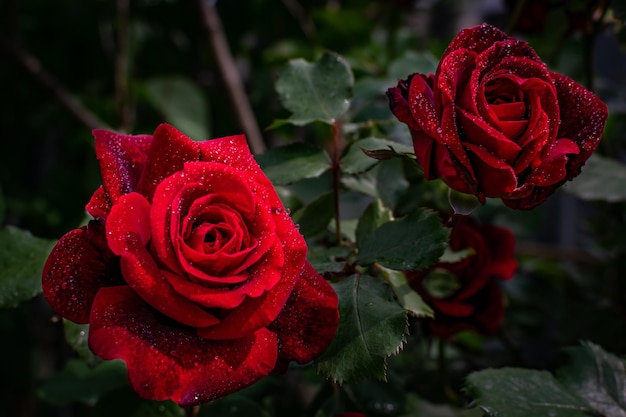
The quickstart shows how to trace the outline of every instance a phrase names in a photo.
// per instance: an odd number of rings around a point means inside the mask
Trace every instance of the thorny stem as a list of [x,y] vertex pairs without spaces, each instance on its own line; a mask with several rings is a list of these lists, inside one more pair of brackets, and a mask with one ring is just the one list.
[[201,12],[202,22],[207,33],[210,46],[218,65],[223,80],[226,86],[227,91],[240,126],[245,133],[250,147],[253,154],[259,154],[264,152],[266,147],[246,93],[237,67],[228,45],[221,21],[216,9],[213,1],[209,0],[198,0]]
[[340,166],[340,127],[339,122],[335,120],[332,126],[333,134],[333,144],[331,168],[332,174],[332,186],[333,190],[335,226],[337,243],[340,244],[342,240],[340,221],[340,215],[339,192],[341,175]]

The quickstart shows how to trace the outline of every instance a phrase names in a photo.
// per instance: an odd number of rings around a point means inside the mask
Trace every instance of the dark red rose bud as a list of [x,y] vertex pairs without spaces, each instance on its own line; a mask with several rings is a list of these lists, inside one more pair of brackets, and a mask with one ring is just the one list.
[[469,250],[469,255],[458,262],[453,263],[441,262],[423,271],[406,273],[410,284],[434,310],[436,318],[425,322],[427,333],[442,338],[450,338],[460,331],[471,330],[487,335],[495,332],[501,324],[504,312],[502,291],[499,286],[500,281],[511,279],[517,268],[517,263],[514,257],[515,238],[509,230],[500,227],[477,224],[471,217],[460,217],[452,230],[449,241],[450,248],[454,251]]
[[86,227],[71,231],[61,238],[50,254],[43,272],[43,293],[53,308],[65,318],[90,325],[88,342],[92,352],[105,359],[122,358],[127,364],[130,383],[142,398],[173,401],[185,406],[207,402],[249,386],[274,371],[282,371],[289,362],[307,363],[323,352],[330,343],[338,325],[338,300],[333,288],[306,262],[306,245],[271,184],[253,158],[242,135],[196,143],[169,125],[160,125],[153,135],[130,136],[94,130],[103,183],[87,204],[87,210],[95,219]]
[[440,178],[451,188],[459,192],[476,195],[482,203],[486,197],[501,198],[510,208],[529,209],[542,203],[562,184],[578,175],[585,162],[598,146],[608,113],[606,105],[595,95],[568,77],[550,71],[526,42],[513,39],[494,27],[484,24],[460,32],[444,52],[435,74],[413,74],[387,91],[391,110],[400,121],[408,125],[413,141],[416,158],[423,168],[426,179]]

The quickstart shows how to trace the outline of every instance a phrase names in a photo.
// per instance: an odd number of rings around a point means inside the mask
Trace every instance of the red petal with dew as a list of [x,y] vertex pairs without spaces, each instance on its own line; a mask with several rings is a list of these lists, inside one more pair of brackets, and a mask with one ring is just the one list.
[[42,284],[44,296],[54,310],[62,316],[72,321],[83,324],[88,323],[93,300],[100,289],[107,286],[119,285],[123,282],[120,272],[119,261],[107,247],[103,224],[97,221],[91,221],[88,226],[73,230],[62,236],[50,253],[43,269],[42,278]]
[[95,299],[90,321],[89,346],[94,353],[105,359],[123,359],[127,364],[130,383],[135,391],[143,398],[154,400],[171,400],[185,407],[212,401],[249,386],[269,374],[274,368],[277,358],[276,335],[263,328],[255,333],[235,340],[217,341],[200,338],[191,329],[173,326],[164,322],[158,314],[128,287],[111,287],[100,291]]
[[180,323],[195,327],[203,327],[215,325],[219,320],[202,308],[176,292],[167,281],[155,260],[149,252],[146,246],[151,236],[150,231],[150,206],[145,197],[137,193],[132,193],[121,197],[116,205],[114,205],[108,218],[106,227],[109,246],[114,253],[121,257],[121,266],[122,274],[130,287],[142,298],[156,309],[168,317]]
[[152,145],[147,160],[145,169],[137,187],[137,191],[144,195],[151,202],[156,188],[163,180],[178,171],[182,170],[185,162],[196,161],[200,160],[200,151],[198,143],[193,141],[182,133],[169,124],[162,124],[157,127],[154,133]]
[[559,140],[568,139],[578,146],[580,153],[568,155],[565,167],[566,173],[564,178],[558,182],[547,187],[535,186],[530,195],[516,199],[503,199],[504,204],[512,208],[526,210],[531,209],[541,204],[565,182],[572,179],[578,175],[587,160],[599,144],[608,114],[607,106],[592,92],[588,90],[568,77],[557,73],[551,73],[554,79],[560,111],[561,122],[557,136]]
[[305,364],[318,356],[329,346],[335,335],[339,319],[338,300],[336,293],[320,274],[307,262],[291,295],[275,322],[268,329],[278,334],[279,344],[279,355],[282,360],[289,361],[293,360],[301,364]]
[[111,203],[115,203],[120,196],[136,190],[140,178],[144,169],[150,147],[152,143],[152,136],[144,135],[130,136],[104,130],[94,130],[95,146],[96,155],[99,162],[104,189]]

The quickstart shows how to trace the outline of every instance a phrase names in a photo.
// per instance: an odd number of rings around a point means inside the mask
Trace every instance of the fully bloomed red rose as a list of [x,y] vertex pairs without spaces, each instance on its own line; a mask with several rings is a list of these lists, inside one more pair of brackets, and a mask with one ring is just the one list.
[[158,127],[153,135],[128,136],[100,130],[94,131],[96,150],[104,184],[95,192],[86,209],[95,218],[85,227],[70,231],[58,241],[43,270],[43,293],[53,308],[65,318],[78,323],[90,323],[89,346],[94,353],[105,359],[121,358],[126,362],[132,387],[144,398],[159,400],[170,399],[184,406],[210,401],[254,383],[275,370],[283,370],[290,360],[305,364],[320,354],[334,337],[338,321],[337,297],[330,285],[306,262],[306,245],[270,183],[250,153],[243,134],[196,143],[166,123]]
[[500,227],[478,224],[469,217],[461,217],[452,229],[449,241],[450,248],[455,252],[470,249],[470,255],[455,263],[441,262],[423,271],[406,273],[411,286],[435,312],[435,318],[425,323],[428,333],[441,338],[449,338],[463,330],[472,330],[485,335],[494,333],[500,327],[504,314],[503,295],[499,286],[499,281],[511,279],[517,268],[517,263],[514,257],[515,238],[510,231]]
[[484,24],[460,32],[443,54],[435,74],[413,74],[387,91],[391,110],[398,119],[409,126],[416,158],[428,179],[440,178],[451,188],[459,192],[476,195],[482,203],[486,197],[501,198],[507,206],[520,209],[530,209],[544,202],[560,185],[576,176],[599,143],[607,116],[607,107],[597,96],[566,76],[551,72],[527,43],[510,37],[494,27]]

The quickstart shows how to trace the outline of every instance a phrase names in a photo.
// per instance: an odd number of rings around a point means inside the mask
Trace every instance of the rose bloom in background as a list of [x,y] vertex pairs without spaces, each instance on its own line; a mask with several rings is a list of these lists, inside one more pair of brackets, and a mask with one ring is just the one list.
[[504,313],[503,295],[499,285],[502,280],[512,279],[518,265],[514,257],[515,238],[509,230],[500,227],[478,224],[471,217],[461,216],[456,218],[449,240],[449,248],[455,252],[469,250],[466,257],[455,263],[441,262],[423,271],[405,273],[412,288],[419,293],[426,303],[433,308],[435,315],[434,320],[425,320],[425,326],[428,334],[441,338],[447,339],[464,330],[472,330],[484,335],[493,334],[501,325]]
[[64,234],[52,251],[43,270],[43,293],[52,307],[67,320],[89,324],[89,348],[102,359],[122,358],[127,364],[130,383],[141,397],[157,400],[170,399],[183,406],[207,402],[246,387],[275,371],[284,371],[290,360],[305,364],[320,354],[332,341],[338,322],[337,297],[332,288],[306,261],[307,244],[284,209],[272,185],[253,158],[242,135],[200,142],[192,141],[170,125],[160,125],[153,135],[126,136],[106,131],[93,131],[103,183],[85,207],[94,218],[88,225]]
[[390,107],[397,119],[408,125],[412,137],[416,159],[423,168],[426,179],[440,178],[451,188],[462,193],[475,194],[483,204],[486,197],[501,198],[507,206],[519,209],[530,209],[542,203],[562,184],[578,175],[585,162],[598,146],[607,116],[607,107],[597,96],[566,76],[551,72],[526,42],[513,39],[494,27],[484,24],[460,32],[444,52],[435,74],[413,74],[387,91]]

